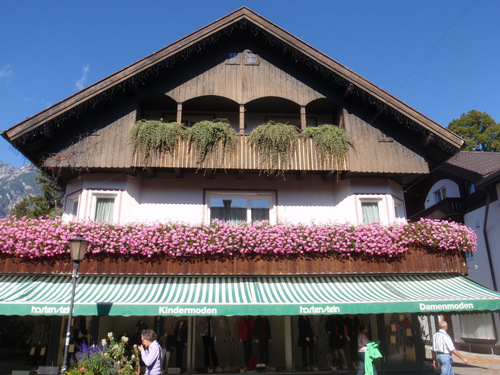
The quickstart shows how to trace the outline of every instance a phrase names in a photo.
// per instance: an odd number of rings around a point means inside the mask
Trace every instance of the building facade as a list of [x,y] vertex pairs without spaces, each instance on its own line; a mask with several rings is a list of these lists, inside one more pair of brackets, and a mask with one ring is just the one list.
[[[61,363],[61,336],[46,336],[47,330],[64,331],[69,295],[71,263],[67,256],[67,239],[78,233],[90,241],[90,251],[81,265],[75,302],[72,340],[98,341],[109,332],[128,335],[134,339],[146,325],[161,334],[174,332],[181,321],[187,328],[185,348],[178,363],[172,359],[170,365],[191,373],[218,369],[236,373],[247,368],[252,355],[270,371],[286,372],[336,368],[348,371],[356,370],[356,331],[361,322],[370,326],[371,339],[381,341],[384,358],[377,365],[385,369],[423,369],[426,356],[419,316],[500,310],[499,294],[468,280],[464,249],[473,242],[465,227],[436,228],[465,240],[453,248],[426,235],[407,233],[405,190],[462,149],[463,140],[360,76],[247,8],[242,8],[98,82],[2,133],[5,139],[65,187],[65,206],[62,221],[43,220],[36,223],[7,220],[3,222],[7,238],[3,247],[1,315],[11,316],[47,339],[30,341],[28,358],[39,363]],[[216,359],[206,360],[202,338],[208,316],[217,322]],[[40,241],[20,240],[20,233],[29,233]],[[334,133],[333,138],[314,135],[320,132]],[[269,136],[267,142],[258,137],[261,131]],[[322,148],[321,139],[335,146]]]

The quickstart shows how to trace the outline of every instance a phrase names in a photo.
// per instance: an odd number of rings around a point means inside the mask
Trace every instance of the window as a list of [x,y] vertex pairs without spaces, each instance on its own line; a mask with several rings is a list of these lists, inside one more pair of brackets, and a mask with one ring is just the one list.
[[363,224],[369,224],[375,222],[380,222],[380,215],[379,211],[378,202],[362,202],[361,204],[362,216],[362,220]]
[[447,195],[446,191],[446,187],[441,187],[441,188],[435,191],[434,194],[435,203],[437,203],[445,199],[446,199]]
[[118,195],[118,191],[91,191],[92,200],[91,198],[90,218],[97,222],[118,222],[118,206],[116,203],[116,199]]
[[219,220],[235,224],[256,221],[275,221],[274,198],[274,194],[270,192],[223,192],[209,191],[207,194],[207,201],[208,217],[210,221]]
[[239,63],[238,58],[238,53],[236,52],[229,52],[227,62],[229,64],[237,64]]
[[259,64],[259,60],[257,55],[251,51],[249,50],[245,50],[244,53],[244,63],[247,65],[257,65]]
[[80,195],[78,194],[73,194],[72,196],[68,196],[67,199],[65,206],[64,217],[65,215],[65,221],[75,221],[78,219],[79,207],[79,199]]
[[114,201],[116,200],[113,198],[97,198],[96,201],[95,216],[94,214],[95,221],[100,222],[104,221],[109,222],[113,221]]
[[395,220],[399,221],[404,220],[405,220],[405,214],[403,202],[399,200],[395,199],[394,200],[394,208]]

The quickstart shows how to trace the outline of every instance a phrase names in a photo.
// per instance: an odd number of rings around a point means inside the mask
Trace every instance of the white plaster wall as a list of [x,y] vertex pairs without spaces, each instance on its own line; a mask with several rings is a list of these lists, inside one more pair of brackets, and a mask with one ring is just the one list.
[[[483,231],[485,214],[486,210],[484,206],[465,215],[465,224],[474,230],[478,238],[478,244],[477,249],[472,258],[468,259],[469,277],[478,282],[490,288],[493,288],[493,281],[490,269],[488,256],[486,248],[485,236]],[[490,248],[491,262],[494,268],[494,272],[496,276],[496,281],[497,287],[500,286],[500,200],[490,202],[486,231]],[[477,269],[473,268],[477,265]]]
[[434,184],[429,191],[426,197],[424,205],[425,205],[425,209],[437,203],[434,197],[434,192],[443,187],[446,187],[447,198],[460,198],[460,192],[458,184],[451,180],[447,179],[442,179]]
[[279,222],[308,224],[313,223],[359,223],[360,197],[375,196],[381,199],[381,217],[386,223],[394,220],[394,200],[403,196],[401,187],[387,179],[355,179],[338,181],[334,178],[325,182],[320,176],[311,175],[300,181],[294,174],[288,174],[285,180],[281,178],[266,180],[258,176],[247,175],[244,179],[237,179],[222,172],[212,179],[207,179],[202,173],[187,175],[183,178],[176,178],[168,174],[158,174],[155,178],[137,177],[117,174],[97,175],[89,175],[71,182],[67,187],[67,195],[72,196],[80,193],[80,202],[79,219],[89,218],[91,214],[91,199],[92,191],[109,190],[118,190],[117,203],[119,207],[119,223],[136,222],[166,222],[171,221],[196,224],[206,221],[207,211],[205,200],[205,191],[210,190],[246,191],[251,192],[266,190],[274,193],[276,201],[275,211]]

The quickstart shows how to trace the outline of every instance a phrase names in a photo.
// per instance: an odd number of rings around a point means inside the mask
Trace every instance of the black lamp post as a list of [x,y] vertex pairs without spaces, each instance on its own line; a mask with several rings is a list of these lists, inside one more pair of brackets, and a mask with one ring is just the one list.
[[78,273],[80,262],[83,261],[85,253],[87,249],[89,242],[79,235],[68,241],[70,242],[71,260],[74,262],[72,290],[68,321],[67,328],[64,351],[63,362],[61,370],[61,374],[65,373],[68,367],[68,354],[70,341],[71,331],[71,325],[73,310],[75,296],[76,284],[78,276]]

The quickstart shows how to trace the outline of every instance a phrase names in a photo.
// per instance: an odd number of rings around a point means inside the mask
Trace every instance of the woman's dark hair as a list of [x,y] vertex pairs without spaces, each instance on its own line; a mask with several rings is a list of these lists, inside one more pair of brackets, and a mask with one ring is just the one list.
[[141,331],[141,335],[144,339],[152,342],[152,341],[156,340],[157,336],[155,332],[151,329],[145,329]]
[[358,328],[358,332],[360,333],[364,331],[367,327],[365,324],[360,324]]

